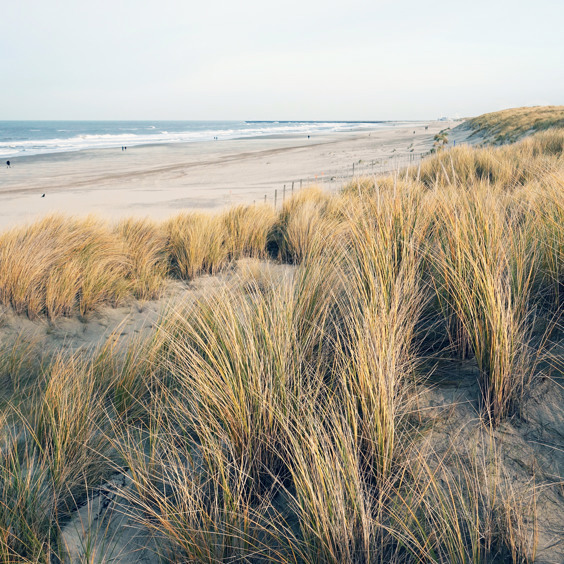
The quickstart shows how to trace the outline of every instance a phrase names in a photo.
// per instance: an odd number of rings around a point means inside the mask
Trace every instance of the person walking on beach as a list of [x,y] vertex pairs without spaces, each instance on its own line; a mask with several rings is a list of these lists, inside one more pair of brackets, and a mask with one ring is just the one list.
[[7,168],[11,168],[11,165],[9,160],[6,161]]

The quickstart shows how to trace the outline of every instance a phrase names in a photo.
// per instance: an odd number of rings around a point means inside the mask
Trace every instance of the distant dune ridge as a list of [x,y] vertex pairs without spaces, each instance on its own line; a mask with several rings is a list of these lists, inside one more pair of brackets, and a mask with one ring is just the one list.
[[524,136],[535,132],[553,128],[564,128],[564,106],[539,106],[537,107],[525,107],[505,110],[486,114],[467,120],[464,126],[470,129],[477,135],[482,135],[489,141],[497,144],[513,142]]
[[[310,183],[277,201],[238,204],[208,213],[188,209],[166,218],[105,218],[56,214],[0,232],[0,562],[169,562],[398,563],[564,562],[564,451],[564,343],[562,329],[564,275],[564,107],[538,107],[484,114],[452,129],[446,124],[415,134],[430,155],[385,174],[350,175],[337,190]],[[344,146],[368,148],[366,138]],[[336,148],[330,141],[313,155]],[[404,146],[408,132],[397,133]]]

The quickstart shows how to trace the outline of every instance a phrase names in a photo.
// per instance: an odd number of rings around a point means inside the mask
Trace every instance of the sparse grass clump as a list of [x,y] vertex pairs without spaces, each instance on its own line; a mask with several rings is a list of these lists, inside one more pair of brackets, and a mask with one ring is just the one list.
[[409,506],[399,503],[393,517],[398,532],[411,553],[414,561],[429,561],[465,563],[476,562],[510,562],[521,563],[534,562],[535,548],[535,536],[524,526],[524,521],[535,518],[534,492],[528,487],[521,500],[515,498],[501,457],[487,446],[480,444],[470,449],[467,444],[440,454],[427,447],[417,452],[409,463],[411,474],[408,489],[411,502]]

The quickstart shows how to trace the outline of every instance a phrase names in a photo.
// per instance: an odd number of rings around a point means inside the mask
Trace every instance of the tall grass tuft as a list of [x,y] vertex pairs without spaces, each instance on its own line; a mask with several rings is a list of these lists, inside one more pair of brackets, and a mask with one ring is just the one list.
[[459,320],[472,349],[479,368],[483,405],[493,422],[497,423],[515,408],[533,374],[533,366],[529,349],[531,334],[530,318],[534,313],[531,295],[538,255],[526,218],[514,216],[502,198],[493,196],[486,185],[477,185],[474,190],[457,194],[453,191],[445,192],[437,211],[439,219],[435,263],[442,281],[439,289]]
[[76,307],[82,315],[105,304],[119,304],[129,292],[129,282],[127,278],[128,263],[121,241],[113,236],[105,224],[93,218],[74,220],[58,216],[50,216],[30,226],[12,229],[0,236],[0,302],[12,306],[17,313],[24,313],[33,318],[46,313],[53,319],[61,315],[69,315]]
[[343,364],[341,385],[346,416],[365,463],[381,482],[388,477],[394,460],[398,426],[405,406],[406,392],[412,382],[416,360],[413,342],[418,321],[426,298],[421,276],[423,253],[421,242],[425,237],[429,220],[424,211],[419,193],[392,196],[382,199],[375,197],[353,203],[348,220],[348,242],[343,251],[343,290],[338,317],[342,328],[340,351]]
[[323,240],[333,234],[335,226],[327,222],[330,197],[318,187],[314,186],[299,191],[285,202],[276,224],[273,228],[270,238],[270,246],[274,251],[275,256],[283,261],[291,263],[300,263],[317,246],[316,239]]
[[[212,439],[227,445],[247,475],[250,489],[260,491],[264,480],[269,483],[285,466],[278,453],[280,443],[285,441],[281,418],[290,417],[303,407],[300,398],[315,400],[315,391],[319,385],[321,354],[318,359],[312,353],[320,348],[319,338],[326,309],[324,302],[314,304],[310,295],[301,295],[293,283],[276,285],[269,291],[245,293],[223,291],[172,315],[163,330],[170,336],[167,348],[171,371],[178,382],[177,394],[183,405],[189,406],[195,434],[204,433],[199,439],[202,444]],[[301,319],[301,313],[310,315],[310,320]]]
[[172,273],[182,279],[190,280],[201,274],[209,273],[213,274],[217,272],[227,263],[228,253],[225,243],[226,232],[224,223],[218,217],[192,212],[178,215],[165,223],[164,227],[168,240],[167,249]]
[[277,214],[270,205],[240,206],[231,208],[222,215],[226,230],[226,243],[230,257],[237,259],[248,257],[253,258],[264,258],[267,253],[268,236],[277,218]]
[[166,252],[166,236],[160,225],[148,220],[125,219],[116,226],[117,235],[125,241],[125,250],[130,268],[129,276],[132,282],[132,292],[135,297],[142,300],[157,299],[161,294],[165,284],[168,266]]

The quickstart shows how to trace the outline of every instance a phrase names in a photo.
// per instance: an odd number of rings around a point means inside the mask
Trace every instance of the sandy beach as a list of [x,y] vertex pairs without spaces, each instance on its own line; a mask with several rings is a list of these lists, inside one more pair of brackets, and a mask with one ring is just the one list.
[[432,147],[434,135],[441,130],[457,124],[436,121],[353,133],[339,132],[306,136],[282,136],[130,147],[125,151],[113,148],[12,158],[11,168],[0,167],[0,229],[30,221],[45,214],[56,212],[82,215],[92,213],[105,217],[146,216],[164,218],[184,209],[216,210],[232,204],[267,200],[273,203],[276,189],[279,204],[283,196],[284,184],[288,194],[293,182],[296,189],[302,184],[321,183],[327,189],[337,189],[345,181],[354,174],[371,174],[388,171],[415,162]]

